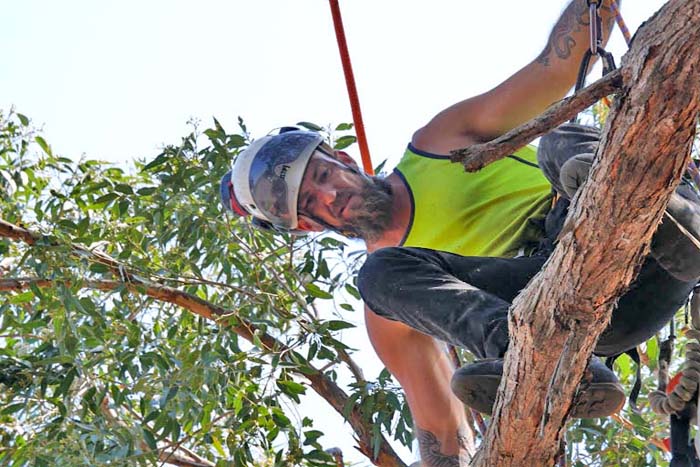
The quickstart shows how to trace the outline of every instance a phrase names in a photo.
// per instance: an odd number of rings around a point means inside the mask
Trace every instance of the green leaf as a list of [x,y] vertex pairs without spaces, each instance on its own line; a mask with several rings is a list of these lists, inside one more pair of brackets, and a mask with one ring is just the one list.
[[94,272],[95,273],[102,274],[107,272],[110,270],[109,267],[104,264],[100,263],[91,263],[89,267],[90,271]]
[[213,141],[216,140],[220,139],[221,136],[224,136],[221,133],[216,130],[212,129],[205,129],[203,133]]
[[298,395],[305,394],[306,390],[305,386],[297,382],[289,380],[278,380],[277,383],[278,388],[285,394],[291,398],[298,403],[300,402]]
[[147,444],[151,450],[157,450],[158,448],[156,440],[153,434],[147,426],[143,425],[141,426],[144,438]]
[[163,164],[165,164],[168,160],[168,156],[164,153],[159,154],[154,160],[147,164],[143,169],[145,171],[149,171]]
[[355,325],[344,321],[336,320],[331,320],[333,321],[328,321],[325,323],[330,331],[337,331],[339,330],[352,328],[356,327]]
[[47,155],[51,156],[53,155],[50,147],[44,138],[40,136],[35,136],[35,140],[41,148]]
[[311,296],[322,299],[331,299],[334,297],[326,291],[324,291],[314,284],[313,283],[305,284],[305,289]]
[[16,403],[7,406],[3,408],[0,412],[1,415],[9,415],[19,411],[22,409],[27,407],[27,403]]
[[28,126],[29,124],[29,119],[24,115],[20,113],[17,113],[17,116],[23,126]]
[[346,284],[345,289],[348,293],[356,299],[361,301],[361,297],[357,288],[350,284]]
[[305,439],[304,444],[305,445],[312,445],[316,443],[318,439],[319,438],[324,435],[324,433],[318,430],[311,430],[304,432]]
[[335,131],[345,131],[349,130],[353,128],[353,124],[351,123],[342,123],[338,125],[337,125],[335,129]]
[[37,366],[45,366],[55,364],[72,364],[74,361],[73,357],[66,355],[60,355],[39,360],[33,363]]
[[219,455],[226,458],[226,454],[224,450],[220,440],[219,439],[216,435],[212,434],[211,436],[212,440],[212,444],[216,450]]
[[34,297],[34,293],[31,291],[28,291],[18,294],[15,295],[10,298],[9,303],[14,304],[18,304],[27,303],[31,301]]
[[297,125],[303,127],[312,131],[320,132],[324,129],[323,128],[315,124],[310,122],[306,122],[302,121],[303,122],[298,122]]
[[230,149],[234,149],[242,147],[246,145],[246,141],[244,137],[240,135],[236,134],[237,135],[230,135],[228,138],[227,147]]
[[145,187],[137,190],[137,194],[141,196],[148,196],[154,193],[157,189],[157,187]]
[[115,185],[114,189],[119,192],[124,194],[129,195],[133,194],[134,192],[131,186],[127,184],[119,183]]
[[213,120],[215,124],[216,129],[221,133],[224,134],[226,133],[219,121],[214,117],[213,116]]
[[659,347],[657,337],[653,337],[647,341],[646,346],[647,355],[649,358],[649,368],[653,370],[657,368],[659,353]]
[[335,141],[334,145],[334,149],[339,150],[345,149],[357,141],[356,137],[351,135],[347,135],[339,138]]
[[165,387],[160,399],[159,404],[161,409],[165,407],[168,402],[174,398],[177,394],[179,390],[178,386]]
[[95,204],[107,204],[116,199],[120,196],[115,193],[108,193],[104,195],[95,200]]

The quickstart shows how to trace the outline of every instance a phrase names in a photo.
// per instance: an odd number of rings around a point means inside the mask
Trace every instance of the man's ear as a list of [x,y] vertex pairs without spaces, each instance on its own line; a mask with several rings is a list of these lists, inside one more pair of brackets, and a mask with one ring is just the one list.
[[298,215],[298,229],[311,232],[319,232],[325,230],[325,227],[311,219],[303,215]]
[[355,168],[355,169],[359,170],[359,167],[356,161],[347,153],[343,151],[336,150],[334,153],[337,160],[347,165]]

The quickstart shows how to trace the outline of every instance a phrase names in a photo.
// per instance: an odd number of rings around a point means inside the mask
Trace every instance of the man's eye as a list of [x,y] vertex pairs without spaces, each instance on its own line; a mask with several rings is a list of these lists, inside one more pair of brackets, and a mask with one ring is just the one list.
[[320,173],[319,178],[319,182],[322,183],[326,182],[329,176],[329,170],[327,169],[323,169]]

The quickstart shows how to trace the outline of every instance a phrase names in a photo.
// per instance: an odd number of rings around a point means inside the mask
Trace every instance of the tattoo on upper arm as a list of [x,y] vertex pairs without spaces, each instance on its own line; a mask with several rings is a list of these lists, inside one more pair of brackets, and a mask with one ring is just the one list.
[[449,455],[441,452],[441,443],[433,433],[416,427],[417,437],[421,454],[421,465],[424,467],[463,467],[468,465],[469,461],[467,453],[468,438],[462,430],[458,430],[455,435],[459,449],[459,454]]

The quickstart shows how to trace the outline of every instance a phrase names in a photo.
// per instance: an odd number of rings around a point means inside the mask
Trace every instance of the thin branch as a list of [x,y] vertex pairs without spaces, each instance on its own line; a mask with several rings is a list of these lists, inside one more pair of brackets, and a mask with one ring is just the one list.
[[450,159],[454,162],[461,162],[467,172],[475,172],[489,164],[503,158],[526,145],[536,138],[548,132],[571,118],[603,97],[613,94],[621,89],[623,81],[621,71],[618,69],[573,95],[558,102],[549,107],[544,113],[501,136],[488,142],[452,151]]

